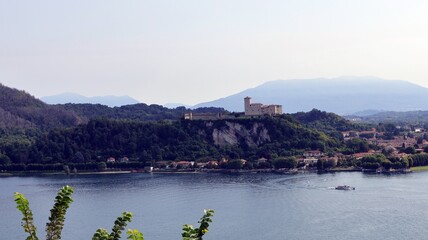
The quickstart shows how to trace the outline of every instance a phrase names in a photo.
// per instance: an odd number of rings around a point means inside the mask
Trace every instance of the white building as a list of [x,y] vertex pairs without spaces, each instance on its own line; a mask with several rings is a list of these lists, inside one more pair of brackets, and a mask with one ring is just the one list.
[[246,97],[244,98],[245,110],[245,115],[250,116],[270,115],[277,115],[282,114],[282,105],[264,105],[260,103],[251,103],[251,97]]
[[303,154],[303,156],[307,158],[310,157],[320,157],[325,155],[320,151],[318,150],[313,150],[311,151],[305,151]]

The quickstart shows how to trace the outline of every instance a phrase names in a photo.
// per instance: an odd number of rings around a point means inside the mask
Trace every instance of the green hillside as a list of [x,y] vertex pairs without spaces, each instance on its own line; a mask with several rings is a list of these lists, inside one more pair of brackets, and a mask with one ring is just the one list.
[[47,129],[57,127],[75,126],[81,123],[82,121],[80,117],[72,111],[68,111],[60,107],[48,105],[37,99],[24,91],[22,91],[4,86],[5,85],[0,84],[0,128],[34,128]]
[[[10,157],[12,162],[43,163],[86,162],[104,160],[109,157],[128,157],[138,161],[179,160],[196,160],[206,157],[219,158],[224,157],[233,159],[240,158],[246,158],[253,159],[275,155],[287,156],[306,149],[318,149],[325,150],[342,145],[340,139],[331,138],[324,134],[304,127],[289,117],[284,116],[279,118],[266,117],[259,119],[245,119],[206,121],[190,121],[186,120],[174,121],[143,122],[139,121],[98,119],[76,127],[51,130],[48,134],[41,136],[29,147],[20,153],[21,158],[15,158],[16,154],[4,153]],[[25,160],[21,156],[26,156]]]
[[75,163],[104,161],[109,157],[121,158],[125,156],[135,161],[186,160],[199,160],[209,158],[221,158],[234,159],[243,158],[252,160],[264,157],[269,159],[279,156],[292,156],[300,154],[306,150],[318,150],[329,152],[344,146],[340,131],[362,128],[361,126],[353,124],[337,115],[320,111],[315,109],[307,113],[286,114],[274,117],[264,116],[252,118],[243,117],[231,119],[204,121],[191,121],[182,119],[183,114],[189,111],[197,113],[216,112],[225,112],[220,108],[203,108],[192,110],[181,107],[170,109],[157,105],[136,104],[113,108],[97,104],[79,104],[49,105],[44,103],[27,93],[1,85],[0,90],[0,163]]

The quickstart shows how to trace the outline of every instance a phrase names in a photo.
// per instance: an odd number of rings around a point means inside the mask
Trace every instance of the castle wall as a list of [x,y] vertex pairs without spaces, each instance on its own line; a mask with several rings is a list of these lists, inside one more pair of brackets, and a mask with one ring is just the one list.
[[260,103],[251,103],[251,98],[249,97],[245,97],[247,98],[244,98],[245,111],[245,115],[249,116],[253,116],[268,115],[277,115],[282,114],[282,106],[280,105],[264,105]]

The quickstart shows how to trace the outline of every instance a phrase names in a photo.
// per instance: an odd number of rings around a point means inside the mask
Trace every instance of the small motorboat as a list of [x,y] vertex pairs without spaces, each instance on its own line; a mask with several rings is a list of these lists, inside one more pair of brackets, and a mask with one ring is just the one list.
[[352,187],[348,185],[341,185],[336,187],[335,186],[335,190],[355,190],[355,187]]

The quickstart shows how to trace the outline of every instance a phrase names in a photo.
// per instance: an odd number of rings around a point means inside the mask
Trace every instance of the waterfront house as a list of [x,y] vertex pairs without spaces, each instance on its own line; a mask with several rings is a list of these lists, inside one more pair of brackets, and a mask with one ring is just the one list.
[[321,151],[317,150],[313,150],[309,151],[305,151],[303,154],[303,156],[307,158],[308,157],[320,157],[324,155]]
[[318,159],[314,157],[306,157],[308,158],[304,158],[303,161],[305,165],[314,164],[316,164],[318,161]]
[[206,166],[206,168],[208,168],[213,169],[218,168],[219,164],[219,162],[215,160],[211,160],[213,161],[209,161]]
[[123,157],[119,159],[119,162],[124,163],[128,163],[129,162],[129,158],[127,157]]
[[356,159],[362,159],[363,157],[370,156],[376,154],[376,152],[374,151],[368,151],[370,152],[365,152],[352,154],[352,156]]
[[257,161],[256,159],[256,164],[259,165],[260,164],[264,164],[268,162],[268,160],[269,159],[263,157],[259,158]]
[[151,166],[148,166],[144,167],[144,170],[147,172],[152,172],[153,171],[153,167]]
[[176,168],[179,169],[187,169],[192,167],[193,166],[192,162],[188,161],[177,161],[179,162],[175,162]]
[[158,162],[154,162],[156,163],[154,164],[156,168],[163,169],[169,169],[171,166],[171,162],[169,161],[156,161]]

